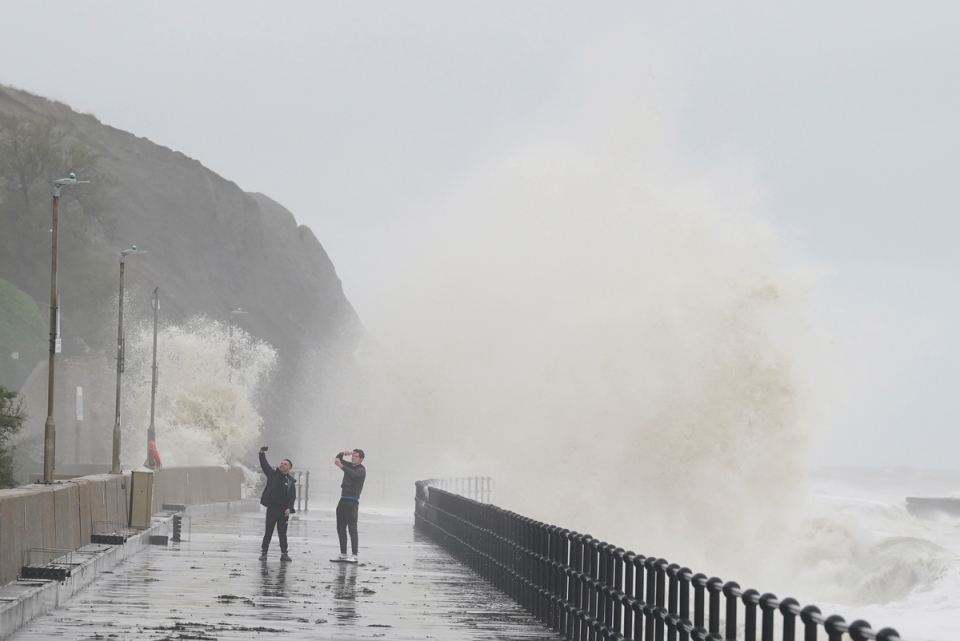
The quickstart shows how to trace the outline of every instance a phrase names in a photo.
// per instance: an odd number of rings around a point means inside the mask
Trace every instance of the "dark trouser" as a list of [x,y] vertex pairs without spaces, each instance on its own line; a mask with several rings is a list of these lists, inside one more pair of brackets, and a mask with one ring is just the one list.
[[265,533],[262,544],[262,552],[267,553],[272,538],[275,526],[278,534],[280,548],[282,553],[287,553],[288,549],[287,542],[287,535],[288,517],[284,515],[285,508],[276,508],[270,507],[267,509]]
[[358,532],[357,527],[359,502],[354,500],[346,499],[341,498],[336,509],[337,523],[337,528],[340,544],[341,553],[346,553],[347,549],[347,530],[349,529],[350,538],[352,549],[354,555],[358,554]]

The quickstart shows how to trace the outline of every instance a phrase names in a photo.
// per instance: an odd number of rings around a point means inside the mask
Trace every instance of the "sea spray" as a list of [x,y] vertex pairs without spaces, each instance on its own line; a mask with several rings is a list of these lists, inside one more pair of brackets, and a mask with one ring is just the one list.
[[640,127],[640,131],[549,141],[525,147],[442,199],[432,225],[398,246],[393,277],[386,279],[362,349],[340,354],[339,377],[317,376],[304,384],[315,392],[312,416],[320,428],[304,450],[326,452],[360,443],[378,466],[403,470],[403,488],[415,477],[492,475],[498,480],[498,505],[751,587],[816,603],[844,614],[855,604],[891,602],[936,592],[956,571],[955,553],[943,549],[898,506],[829,505],[806,491],[808,452],[842,383],[827,337],[817,322],[810,303],[818,271],[788,260],[760,205],[750,172],[734,165],[703,174],[675,163],[664,137]]
[[380,315],[367,320],[378,347],[379,388],[397,387],[395,421],[412,426],[411,446],[431,455],[405,459],[431,475],[490,475],[500,480],[500,502],[510,509],[711,572],[738,577],[761,575],[766,557],[792,535],[793,513],[803,501],[802,481],[809,444],[818,427],[823,398],[817,392],[831,380],[823,364],[826,342],[808,308],[815,273],[782,260],[776,235],[759,207],[749,172],[735,166],[696,175],[677,165],[656,132],[642,128],[639,136],[553,139],[528,147],[482,173],[439,205],[434,225],[397,260],[397,277],[385,283]]
[[[226,324],[198,315],[179,325],[165,325],[159,330],[158,345],[159,381],[156,398],[155,421],[158,449],[165,465],[242,465],[249,472],[249,462],[245,459],[258,443],[262,426],[262,419],[257,409],[258,398],[277,362],[277,351],[268,344],[235,326],[231,340]],[[122,459],[125,467],[141,465],[146,455],[146,428],[149,424],[152,345],[152,326],[142,322],[129,332],[127,343],[127,373],[125,379],[128,412],[124,424]]]

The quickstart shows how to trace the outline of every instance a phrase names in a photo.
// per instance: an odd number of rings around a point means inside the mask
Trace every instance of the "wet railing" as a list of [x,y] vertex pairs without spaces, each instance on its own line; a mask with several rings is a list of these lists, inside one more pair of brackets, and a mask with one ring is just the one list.
[[782,599],[702,574],[655,556],[644,556],[582,534],[548,524],[439,488],[431,481],[416,482],[415,527],[514,600],[545,624],[572,641],[620,640],[649,641],[758,641],[788,641],[796,641],[799,625],[804,641],[816,641],[823,631],[829,641],[841,641],[845,634],[854,641],[899,641],[899,633],[890,627],[875,631],[865,620],[847,622],[840,615],[824,616],[816,605],[801,606],[794,598]]
[[490,477],[448,477],[444,478],[436,478],[418,482],[418,487],[421,483],[425,486],[434,487],[486,504],[492,502],[495,485],[494,480]]

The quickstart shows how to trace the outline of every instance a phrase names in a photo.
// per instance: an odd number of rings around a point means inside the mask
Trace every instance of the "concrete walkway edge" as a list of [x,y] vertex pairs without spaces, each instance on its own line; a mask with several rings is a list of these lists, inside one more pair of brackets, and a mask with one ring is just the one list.
[[[69,599],[98,578],[102,573],[110,571],[126,559],[139,553],[149,545],[150,536],[169,534],[172,530],[174,512],[162,512],[154,515],[152,526],[132,536],[122,545],[112,545],[90,544],[79,549],[73,553],[88,557],[73,569],[70,576],[63,582],[39,579],[19,579],[0,587],[0,640],[5,639],[37,617],[62,605]],[[234,501],[188,506],[182,514],[188,518],[214,515],[224,512],[259,510],[259,503],[251,498]]]

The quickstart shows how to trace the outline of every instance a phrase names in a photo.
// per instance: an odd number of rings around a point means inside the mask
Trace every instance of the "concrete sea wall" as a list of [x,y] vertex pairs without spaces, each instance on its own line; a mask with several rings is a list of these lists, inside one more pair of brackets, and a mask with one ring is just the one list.
[[[15,580],[22,569],[24,552],[32,548],[54,548],[74,550],[90,544],[90,536],[99,522],[111,522],[126,525],[129,521],[131,483],[129,472],[121,475],[106,474],[59,481],[51,485],[36,484],[0,491],[0,586]],[[167,468],[157,471],[154,478],[153,513],[161,510],[164,503],[191,505],[240,500],[243,475],[241,470],[224,466]],[[114,531],[114,526],[104,526],[105,531]]]

